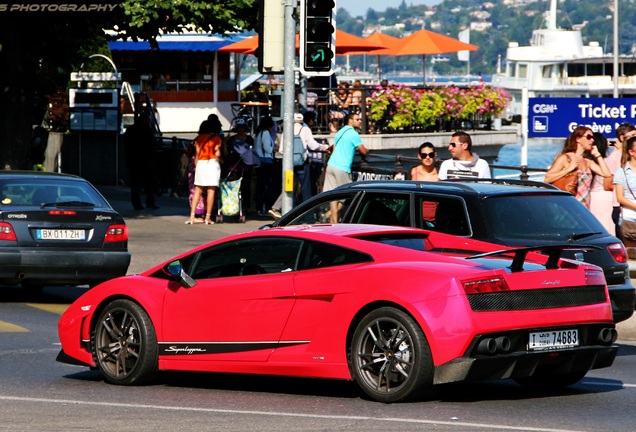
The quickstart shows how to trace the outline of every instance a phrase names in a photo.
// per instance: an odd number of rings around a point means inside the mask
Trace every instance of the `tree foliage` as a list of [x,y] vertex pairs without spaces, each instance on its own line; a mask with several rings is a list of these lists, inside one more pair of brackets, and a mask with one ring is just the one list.
[[[70,73],[77,70],[91,54],[105,52],[105,38],[103,29],[116,29],[134,39],[152,40],[162,32],[185,32],[199,29],[216,33],[232,32],[252,29],[256,26],[257,0],[217,0],[213,2],[190,0],[123,0],[113,12],[64,13],[60,12],[0,12],[0,105],[2,114],[0,118],[0,167],[25,168],[28,163],[32,126],[42,123],[48,102],[47,95],[66,93]],[[67,1],[78,4],[87,3],[80,1]],[[113,0],[100,3],[118,3]]]

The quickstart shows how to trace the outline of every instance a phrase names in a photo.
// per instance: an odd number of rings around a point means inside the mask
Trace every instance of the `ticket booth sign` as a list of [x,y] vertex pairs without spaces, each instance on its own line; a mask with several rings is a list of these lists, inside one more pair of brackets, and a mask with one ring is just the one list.
[[69,89],[69,96],[70,118],[70,130],[81,131],[89,130],[96,131],[119,131],[119,104],[118,91],[115,89],[90,89]]

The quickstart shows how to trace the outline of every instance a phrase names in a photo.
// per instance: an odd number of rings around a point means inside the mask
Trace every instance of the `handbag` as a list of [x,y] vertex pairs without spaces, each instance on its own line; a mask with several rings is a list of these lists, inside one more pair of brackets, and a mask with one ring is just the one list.
[[[568,173],[562,177],[552,182],[551,184],[561,190],[571,193],[572,195],[576,195],[578,186],[578,174],[577,169]],[[569,155],[568,158],[568,163],[570,160]]]

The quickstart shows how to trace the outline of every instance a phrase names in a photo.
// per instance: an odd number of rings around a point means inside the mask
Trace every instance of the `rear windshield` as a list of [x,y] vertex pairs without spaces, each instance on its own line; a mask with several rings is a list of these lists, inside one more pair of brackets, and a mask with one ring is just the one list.
[[580,203],[573,196],[541,194],[530,194],[499,197],[490,197],[483,201],[486,218],[496,238],[501,239],[514,239],[567,241],[580,240],[595,234],[609,235],[600,222],[593,216],[591,212]]
[[48,177],[40,179],[4,179],[0,180],[0,200],[2,207],[18,206],[65,205],[81,205],[97,207],[110,207],[108,203],[99,195],[92,186],[85,182],[75,181],[68,181]]

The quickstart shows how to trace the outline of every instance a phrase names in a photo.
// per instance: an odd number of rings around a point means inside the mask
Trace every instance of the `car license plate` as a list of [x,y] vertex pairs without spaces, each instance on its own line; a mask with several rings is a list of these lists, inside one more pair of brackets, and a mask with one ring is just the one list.
[[579,346],[579,335],[577,329],[566,329],[564,330],[552,330],[540,332],[533,332],[529,334],[528,350],[556,350],[578,346]]
[[36,238],[39,240],[85,240],[85,230],[76,230],[54,229],[37,229],[36,232]]

